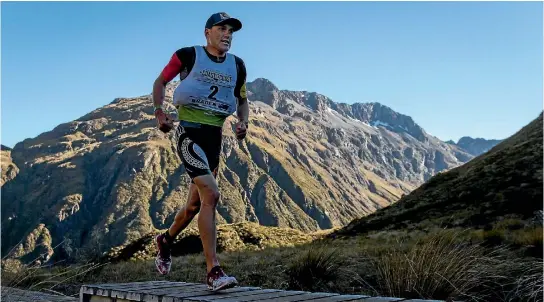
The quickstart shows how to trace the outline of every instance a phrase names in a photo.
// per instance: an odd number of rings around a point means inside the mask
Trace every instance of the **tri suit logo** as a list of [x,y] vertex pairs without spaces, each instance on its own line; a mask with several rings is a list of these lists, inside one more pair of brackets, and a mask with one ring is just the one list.
[[230,106],[216,99],[203,97],[190,97],[190,103],[195,106],[205,109],[215,108],[216,110],[221,111],[228,113],[230,108]]
[[225,85],[230,86],[233,79],[234,78],[230,75],[221,73],[214,70],[209,69],[205,69],[200,71],[200,75],[202,80],[208,82],[214,83],[218,85]]

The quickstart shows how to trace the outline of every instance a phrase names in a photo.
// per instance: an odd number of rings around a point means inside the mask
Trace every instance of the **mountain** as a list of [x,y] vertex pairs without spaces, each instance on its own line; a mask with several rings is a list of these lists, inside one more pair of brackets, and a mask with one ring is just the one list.
[[[327,119],[331,126],[340,127],[347,127],[348,121],[361,122],[371,127],[382,126],[394,132],[401,133],[405,132],[409,134],[414,138],[422,142],[427,142],[429,138],[421,127],[416,124],[410,117],[395,112],[390,108],[377,103],[356,103],[352,105],[341,103],[337,103],[326,97],[316,92],[298,91],[281,91],[269,81],[265,79],[260,78],[248,84],[248,89],[253,93],[254,99],[259,100],[269,105],[281,113],[291,116],[298,116],[305,117],[308,113],[307,109],[310,109],[312,113],[317,113],[321,116],[332,115]],[[297,107],[297,104],[302,106],[306,108]]]
[[1,165],[0,170],[1,168],[1,174],[0,187],[4,185],[8,181],[12,180],[16,176],[19,171],[18,167],[13,163],[11,156],[11,151],[12,149],[6,146],[1,145],[0,154]]
[[[475,156],[457,146],[452,146],[428,134],[408,116],[396,112],[390,108],[378,103],[356,103],[351,105],[343,103],[337,103],[325,96],[315,92],[279,90],[275,85],[266,79],[259,78],[248,84],[249,98],[269,106],[259,106],[266,108],[271,107],[284,116],[288,116],[287,120],[304,120],[326,132],[316,139],[327,139],[332,148],[348,153],[341,156],[353,156],[369,162],[376,161],[382,169],[371,169],[381,177],[394,177],[415,184],[420,184],[436,173],[468,161]],[[261,116],[265,116],[264,111]]]
[[[428,134],[410,118],[378,103],[352,104],[337,103],[316,92],[280,90],[267,79],[258,79],[247,84],[250,101],[250,124],[247,140],[239,142],[233,136],[234,118],[229,118],[224,128],[223,152],[218,178],[222,196],[218,209],[218,221],[223,224],[254,222],[264,226],[276,226],[309,232],[343,226],[355,219],[390,205],[439,172],[449,170],[470,160],[473,156],[461,148],[446,143]],[[17,176],[2,186],[2,253],[14,247],[18,258],[35,259],[38,245],[45,248],[45,260],[52,256],[52,247],[56,247],[55,257],[75,258],[91,250],[99,254],[135,241],[170,225],[178,209],[185,203],[189,179],[175,152],[172,132],[165,135],[156,128],[149,94],[140,97],[120,98],[73,121],[59,125],[50,131],[16,144],[11,152],[12,163],[19,169]],[[175,111],[170,100],[177,82],[168,84],[166,101],[168,110]]]
[[447,143],[453,144],[465,150],[472,155],[477,156],[486,152],[501,142],[503,140],[494,139],[474,138],[467,136],[463,136],[465,137],[460,138],[457,143],[451,141],[447,141]]
[[508,218],[525,223],[542,223],[543,177],[543,113],[537,118],[513,135],[492,148],[488,152],[477,157],[465,164],[433,177],[427,182],[392,205],[367,216],[355,220],[343,228],[335,232],[330,236],[361,234],[377,230],[406,229],[429,229],[433,227],[457,227],[481,229],[489,228],[495,223]]

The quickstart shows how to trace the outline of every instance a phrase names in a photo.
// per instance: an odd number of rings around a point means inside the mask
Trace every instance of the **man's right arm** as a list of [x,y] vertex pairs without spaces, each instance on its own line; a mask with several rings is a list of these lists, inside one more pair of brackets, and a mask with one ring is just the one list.
[[182,63],[180,59],[180,50],[177,50],[172,56],[170,60],[156,79],[153,85],[153,104],[155,109],[162,107],[164,100],[165,92],[165,88],[166,84],[173,80],[181,71]]

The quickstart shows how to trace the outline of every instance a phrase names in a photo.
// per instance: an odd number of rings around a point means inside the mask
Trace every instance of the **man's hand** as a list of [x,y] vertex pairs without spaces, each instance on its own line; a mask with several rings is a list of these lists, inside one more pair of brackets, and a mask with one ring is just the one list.
[[240,121],[236,123],[236,129],[235,127],[236,135],[237,139],[240,140],[244,139],[246,135],[247,131],[247,127],[246,122],[242,121]]
[[155,110],[155,116],[157,120],[158,127],[162,132],[167,133],[173,128],[173,121],[166,115],[162,109],[159,108]]

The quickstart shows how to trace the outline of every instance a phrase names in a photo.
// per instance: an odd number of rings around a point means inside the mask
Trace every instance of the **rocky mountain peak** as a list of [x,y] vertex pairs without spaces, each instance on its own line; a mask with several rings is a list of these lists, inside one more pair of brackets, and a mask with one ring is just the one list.
[[388,128],[393,131],[398,132],[406,132],[408,133],[420,141],[426,141],[426,136],[424,130],[420,126],[415,123],[411,117],[401,114],[395,111],[391,108],[387,106],[383,105],[379,103],[371,103],[372,113],[371,120],[369,121],[372,126],[383,126]]
[[460,138],[457,143],[459,145],[467,145],[477,143],[494,142],[498,142],[502,140],[490,140],[482,138],[473,138],[469,136],[464,136]]
[[476,156],[480,154],[484,153],[488,151],[495,146],[502,142],[502,140],[496,139],[473,138],[469,136],[464,136],[459,139],[457,143],[450,141],[446,142],[455,145],[467,151],[471,154]]
[[326,119],[328,114],[338,114],[340,119],[345,119],[359,121],[374,127],[384,127],[391,131],[398,133],[407,133],[419,141],[424,142],[428,139],[426,134],[422,128],[410,117],[399,113],[387,106],[377,102],[359,103],[349,104],[336,102],[326,96],[316,92],[283,90],[279,90],[271,81],[264,78],[259,78],[254,81],[247,84],[250,98],[254,101],[261,101],[269,105],[281,113],[291,116],[297,115],[305,118],[309,121],[308,113],[316,114]]
[[325,96],[314,92],[307,93],[307,96],[303,99],[302,103],[308,106],[317,112],[322,112],[326,110],[332,106],[334,102]]
[[279,90],[276,85],[271,82],[270,80],[263,78],[258,78],[251,82],[248,82],[247,85],[248,89],[252,91],[263,91],[261,92],[277,91]]
[[247,88],[248,96],[251,100],[257,99],[275,108],[276,108],[279,100],[278,88],[270,81],[266,79],[262,78],[258,78],[253,81],[246,84]]

